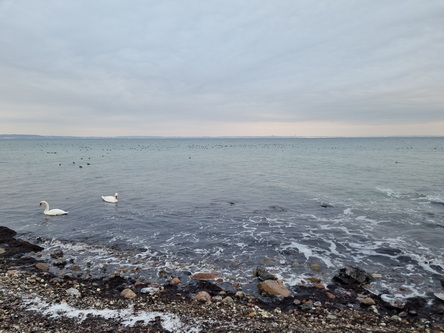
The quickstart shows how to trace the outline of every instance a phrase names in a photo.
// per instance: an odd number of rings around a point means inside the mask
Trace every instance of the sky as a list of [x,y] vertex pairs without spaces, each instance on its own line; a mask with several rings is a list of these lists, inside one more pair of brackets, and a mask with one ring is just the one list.
[[93,136],[299,136],[305,137],[350,136],[444,135],[444,0],[266,0],[131,0],[0,0],[0,134],[19,134]]

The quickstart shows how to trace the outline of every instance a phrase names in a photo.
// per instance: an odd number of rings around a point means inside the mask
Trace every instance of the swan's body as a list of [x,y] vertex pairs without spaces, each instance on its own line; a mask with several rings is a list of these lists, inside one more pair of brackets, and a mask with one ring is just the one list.
[[44,204],[46,206],[44,212],[45,215],[55,216],[60,215],[65,215],[69,213],[59,209],[49,209],[49,205],[48,202],[44,201],[41,201],[39,205],[41,205],[40,206]]
[[114,196],[102,196],[102,198],[105,202],[112,203],[117,203],[118,201],[118,194],[116,193],[115,192]]

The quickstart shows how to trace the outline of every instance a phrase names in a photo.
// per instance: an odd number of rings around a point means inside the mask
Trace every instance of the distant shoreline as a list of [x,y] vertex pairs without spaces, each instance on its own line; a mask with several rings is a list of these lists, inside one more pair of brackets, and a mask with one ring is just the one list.
[[25,134],[0,134],[0,140],[23,139],[384,139],[417,138],[444,138],[444,136],[423,135],[401,136],[358,136],[354,137],[336,136],[315,136],[311,137],[303,136],[277,136],[273,135],[269,136],[60,136]]

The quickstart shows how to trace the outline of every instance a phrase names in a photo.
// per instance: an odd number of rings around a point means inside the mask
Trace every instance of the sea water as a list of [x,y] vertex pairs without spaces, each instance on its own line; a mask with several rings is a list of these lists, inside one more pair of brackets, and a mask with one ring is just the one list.
[[[374,283],[374,291],[400,298],[416,295],[428,296],[442,288],[439,281],[444,273],[444,137],[420,138],[130,138],[87,138],[0,139],[0,224],[18,231],[21,237],[42,244],[47,250],[43,257],[55,249],[62,249],[71,262],[79,264],[91,276],[112,274],[114,269],[126,267],[139,279],[155,278],[160,272],[197,271],[216,271],[226,279],[248,284],[254,280],[251,271],[261,263],[290,286],[297,284],[305,277],[321,276],[326,284],[345,265],[357,266],[383,276]],[[38,203],[42,200],[49,202],[51,208],[59,208],[69,212],[66,216],[46,217]],[[111,195],[119,193],[119,203],[111,204],[102,201],[101,195]],[[321,271],[312,271],[312,264],[320,265]]]

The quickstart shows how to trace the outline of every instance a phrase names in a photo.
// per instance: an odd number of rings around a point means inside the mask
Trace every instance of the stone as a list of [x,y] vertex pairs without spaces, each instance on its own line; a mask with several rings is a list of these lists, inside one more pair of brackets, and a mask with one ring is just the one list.
[[317,271],[321,271],[322,267],[318,264],[311,264],[310,267],[312,270]]
[[369,283],[375,279],[371,275],[364,270],[357,267],[347,266],[348,267],[341,268],[338,274],[333,277],[333,281],[339,282],[341,284],[349,286],[354,285],[361,285]]
[[38,269],[42,271],[48,271],[49,269],[49,268],[46,264],[42,263],[38,263],[34,266]]
[[322,283],[318,283],[313,286],[317,289],[325,289],[325,287]]
[[444,301],[444,293],[434,293],[434,296],[439,299],[443,301]]
[[4,250],[0,255],[7,258],[16,256],[20,257],[26,253],[33,252],[38,252],[43,250],[43,248],[34,244],[32,244],[26,241],[13,238],[17,233],[13,230],[3,226],[0,226],[0,244],[2,244],[2,249]]
[[211,302],[211,298],[210,294],[205,291],[201,291],[196,294],[196,295],[193,299],[200,302]]
[[270,280],[277,280],[277,277],[266,270],[265,266],[261,265],[258,265],[253,272],[253,275],[256,276],[263,281]]
[[197,280],[212,280],[219,276],[219,274],[214,272],[210,273],[211,272],[198,272],[200,273],[196,273],[192,275],[191,274],[191,278]]
[[57,250],[50,254],[51,257],[55,259],[59,259],[63,257],[64,255],[64,254],[62,250]]
[[304,280],[314,283],[320,283],[322,280],[322,278],[316,277],[306,277],[308,278],[304,278]]
[[161,291],[159,287],[156,287],[150,286],[148,287],[143,288],[139,291],[142,293],[146,293],[152,295],[154,295],[160,292]]
[[12,238],[17,234],[15,231],[4,226],[0,226],[0,242],[3,242]]
[[370,306],[377,304],[375,302],[372,298],[368,297],[363,299],[360,302],[361,305]]
[[172,285],[176,285],[181,284],[181,280],[179,278],[175,277],[173,278],[172,278],[170,282]]
[[221,301],[224,303],[230,304],[235,302],[234,301],[232,297],[228,296],[226,297]]
[[6,252],[7,251],[3,248],[0,248],[0,254],[2,254]]
[[82,296],[81,295],[81,294],[79,290],[75,288],[68,288],[70,289],[66,289],[68,290],[66,291],[68,295],[78,297]]
[[261,293],[264,293],[270,295],[275,295],[280,296],[287,297],[290,295],[290,291],[288,289],[284,284],[282,280],[267,280],[258,284],[257,287]]
[[335,295],[329,292],[325,292],[327,293],[325,294],[327,298],[331,299],[335,299],[337,297]]
[[241,299],[246,297],[246,296],[245,292],[241,291],[237,291],[235,295],[235,297],[240,298],[241,298]]
[[122,291],[120,295],[123,297],[127,299],[131,299],[136,297],[137,296],[132,290],[127,288]]

